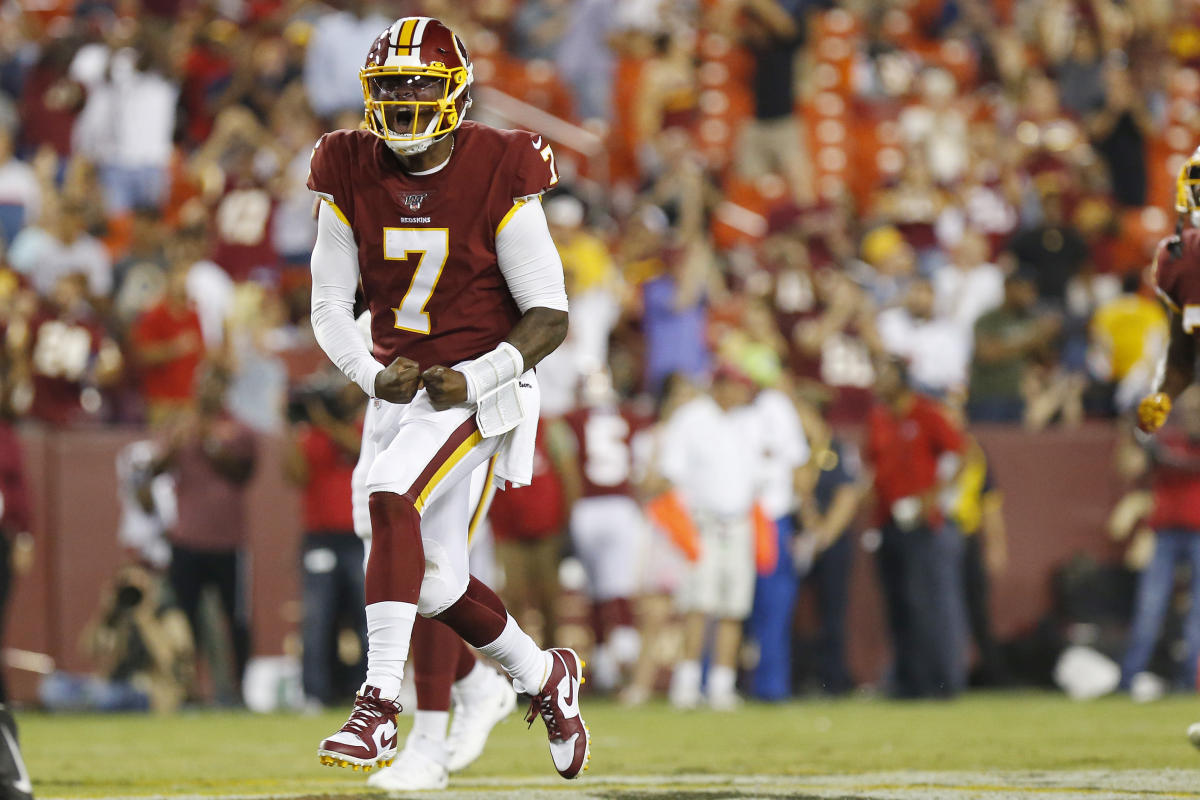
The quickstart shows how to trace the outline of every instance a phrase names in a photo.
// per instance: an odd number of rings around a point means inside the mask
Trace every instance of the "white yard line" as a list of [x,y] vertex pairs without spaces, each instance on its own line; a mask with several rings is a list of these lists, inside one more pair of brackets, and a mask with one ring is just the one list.
[[[1077,771],[977,772],[894,772],[845,775],[755,776],[720,774],[660,775],[617,775],[590,777],[572,784],[547,776],[524,778],[454,778],[448,791],[404,793],[405,798],[428,798],[436,800],[538,800],[570,796],[576,800],[604,800],[621,789],[640,789],[648,799],[677,789],[718,798],[733,797],[743,800],[760,797],[859,797],[874,800],[1002,800],[1037,797],[1058,800],[1200,800],[1200,770],[1137,770],[1115,771],[1085,770]],[[362,784],[349,783],[332,785],[322,782],[309,790],[272,793],[243,793],[232,790],[205,794],[47,797],[38,794],[39,800],[220,800],[262,800],[317,796],[388,797],[381,793],[364,791]]]

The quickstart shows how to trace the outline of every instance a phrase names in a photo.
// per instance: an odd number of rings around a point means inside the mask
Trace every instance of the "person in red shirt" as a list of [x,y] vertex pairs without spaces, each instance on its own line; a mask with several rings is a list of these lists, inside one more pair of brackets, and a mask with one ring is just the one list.
[[489,516],[496,544],[496,554],[505,576],[502,599],[520,620],[532,610],[539,612],[542,620],[542,641],[554,641],[559,596],[558,569],[561,557],[568,510],[574,497],[578,497],[578,489],[564,486],[562,465],[566,449],[546,425],[539,425],[534,453],[532,482],[526,487],[514,488],[495,494]]
[[190,304],[186,286],[189,264],[174,263],[168,273],[166,290],[161,300],[142,313],[135,324],[132,339],[136,360],[140,367],[143,392],[151,425],[157,426],[173,413],[187,406],[191,398],[197,370],[204,355],[204,343],[199,316]]
[[961,583],[962,542],[960,533],[948,523],[944,508],[960,466],[965,443],[962,435],[933,400],[911,390],[905,363],[894,359],[878,362],[875,390],[878,401],[867,417],[865,454],[875,476],[876,520],[883,534],[878,560],[895,652],[893,695],[904,698],[953,695],[963,687],[966,678],[965,621]]
[[1179,563],[1189,564],[1191,601],[1183,626],[1183,636],[1186,646],[1174,683],[1179,689],[1194,690],[1200,665],[1200,556],[1200,389],[1191,387],[1178,397],[1177,424],[1162,429],[1154,440],[1146,439],[1145,453],[1153,504],[1148,523],[1155,533],[1154,556],[1141,572],[1127,648],[1122,665],[1122,688],[1129,689],[1138,675],[1146,670],[1155,649],[1165,616],[1174,593],[1176,568]]
[[256,468],[257,442],[251,430],[227,414],[225,400],[230,378],[227,372],[213,366],[197,373],[195,408],[181,413],[165,424],[160,455],[146,475],[148,479],[168,471],[174,476],[177,501],[177,523],[170,535],[171,555],[167,579],[195,637],[198,627],[201,596],[206,587],[215,588],[229,628],[234,659],[232,696],[217,699],[224,703],[240,702],[241,682],[252,648],[244,557],[248,534],[247,486]]
[[[303,646],[302,681],[307,702],[315,707],[329,705],[340,691],[336,677],[338,629],[345,622],[359,635],[365,660],[366,621],[363,603],[363,543],[355,533],[352,512],[351,477],[358,458],[362,432],[358,422],[361,394],[353,384],[346,383],[343,391],[333,396],[308,394],[295,405],[302,417],[291,429],[284,463],[285,477],[303,491],[304,531],[301,549],[303,606],[302,635]],[[353,669],[356,676],[366,667],[364,660]]]

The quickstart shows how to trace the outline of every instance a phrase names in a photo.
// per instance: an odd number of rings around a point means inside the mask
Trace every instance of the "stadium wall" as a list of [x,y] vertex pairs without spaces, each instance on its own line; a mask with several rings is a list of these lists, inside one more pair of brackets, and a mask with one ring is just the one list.
[[[18,581],[9,612],[6,646],[50,655],[60,669],[86,670],[88,666],[78,647],[81,632],[96,607],[102,589],[124,557],[115,542],[119,515],[114,464],[119,449],[144,434],[126,430],[64,431],[25,429],[21,434],[35,507],[37,553],[33,571]],[[999,636],[1005,638],[1033,626],[1050,605],[1052,571],[1077,553],[1085,552],[1102,559],[1116,559],[1120,550],[1104,536],[1104,522],[1123,489],[1111,466],[1116,433],[1108,423],[1034,433],[1012,428],[980,428],[975,432],[991,458],[998,484],[1004,492],[1010,556],[1009,568],[993,586],[993,604]],[[281,478],[282,443],[274,438],[261,441],[258,468],[250,487],[253,644],[256,654],[279,654],[296,628],[300,614],[297,549],[301,524],[298,494]],[[851,666],[858,681],[877,681],[888,663],[888,646],[873,560],[859,547],[852,577],[849,640]],[[36,695],[37,674],[8,667],[7,672],[15,701],[31,701]]]

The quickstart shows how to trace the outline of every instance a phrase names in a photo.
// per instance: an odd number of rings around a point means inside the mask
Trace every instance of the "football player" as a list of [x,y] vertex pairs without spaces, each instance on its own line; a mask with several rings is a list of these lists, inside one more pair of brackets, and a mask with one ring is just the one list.
[[[496,485],[529,483],[540,396],[532,367],[564,341],[568,309],[561,263],[548,231],[539,196],[558,181],[553,151],[532,133],[500,130],[463,120],[471,101],[472,65],[464,44],[443,22],[427,17],[404,17],[392,24],[372,45],[360,75],[366,109],[365,129],[327,133],[314,148],[308,185],[321,199],[312,265],[314,333],[328,356],[372,397],[376,417],[371,443],[375,452],[366,478],[373,540],[365,580],[368,641],[367,674],[346,725],[318,745],[322,763],[366,769],[395,757],[397,700],[416,615],[435,618],[505,669],[517,690],[532,696],[527,720],[543,717],[556,770],[567,779],[587,768],[590,739],[577,705],[582,663],[570,648],[541,649],[513,620],[495,593],[469,574],[467,556],[471,473],[495,456]],[[373,349],[368,349],[355,327],[352,305],[360,283],[372,320]]]
[[587,573],[596,643],[592,653],[592,676],[601,690],[615,690],[623,670],[635,664],[641,646],[634,619],[632,600],[637,590],[638,574],[636,563],[646,531],[644,519],[633,491],[633,437],[651,421],[630,407],[620,405],[607,370],[588,375],[583,384],[581,407],[565,416],[562,422],[570,432],[564,439],[574,444],[577,474],[571,482],[580,488],[580,497],[570,512],[570,533],[574,548]]
[[1156,291],[1169,310],[1170,332],[1167,353],[1156,378],[1154,391],[1139,402],[1137,425],[1144,433],[1154,433],[1165,423],[1170,412],[1172,400],[1191,384],[1195,378],[1196,330],[1200,322],[1200,227],[1200,151],[1199,146],[1183,165],[1177,178],[1175,209],[1177,216],[1176,233],[1159,243],[1152,269]]
[[[369,777],[368,786],[391,791],[416,791],[446,788],[449,774],[466,768],[481,755],[492,727],[514,710],[517,698],[508,683],[500,674],[482,664],[462,639],[444,624],[419,616],[415,620],[412,634],[413,670],[416,700],[413,725],[404,747],[394,762]],[[352,508],[355,531],[364,542],[364,570],[368,561],[372,538],[366,477],[374,458],[373,438],[376,414],[373,406],[369,404],[363,419],[362,448],[352,476]],[[476,530],[487,516],[494,490],[491,474],[494,464],[490,461],[480,465],[470,477],[472,506],[467,540],[473,542]],[[370,343],[370,315],[364,312],[357,321],[365,342]]]

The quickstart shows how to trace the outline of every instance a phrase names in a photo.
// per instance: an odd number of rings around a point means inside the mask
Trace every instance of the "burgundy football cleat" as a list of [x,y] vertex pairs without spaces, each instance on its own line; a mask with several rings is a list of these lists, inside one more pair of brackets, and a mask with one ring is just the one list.
[[400,711],[399,705],[393,701],[380,697],[380,689],[364,685],[356,697],[352,713],[340,730],[320,743],[318,751],[319,760],[323,765],[330,766],[350,767],[355,770],[369,771],[375,766],[389,766],[397,753],[397,733],[396,716]]
[[549,675],[540,693],[532,697],[529,711],[525,719],[530,725],[540,715],[546,726],[552,760],[560,775],[571,780],[588,768],[590,753],[589,731],[579,711],[578,697],[582,678],[583,663],[572,649],[556,648],[548,651],[553,661]]

